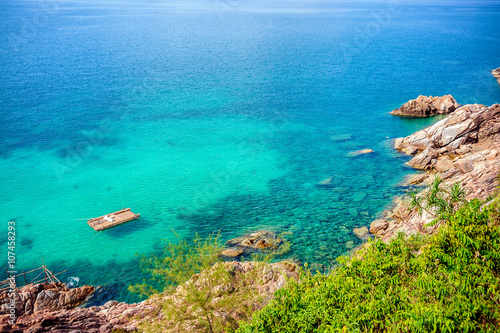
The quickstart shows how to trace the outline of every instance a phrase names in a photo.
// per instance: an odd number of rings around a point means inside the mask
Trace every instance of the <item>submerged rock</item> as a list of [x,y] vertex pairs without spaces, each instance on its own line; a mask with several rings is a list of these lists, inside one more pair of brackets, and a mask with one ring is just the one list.
[[330,136],[330,139],[335,142],[340,142],[352,140],[352,135],[350,134],[344,134],[342,135],[338,135]]
[[328,187],[332,185],[332,183],[333,177],[329,177],[331,178],[328,178],[322,181],[317,184],[318,187]]
[[355,156],[367,154],[375,152],[371,149],[362,149],[360,150],[359,150],[348,153],[348,156]]
[[400,107],[396,109],[391,112],[392,115],[404,116],[413,117],[427,117],[437,115],[447,114],[453,112],[460,106],[451,95],[447,95],[440,97],[426,96],[420,95],[417,99],[411,100]]
[[360,227],[362,228],[357,228],[353,229],[353,233],[358,237],[362,239],[366,239],[368,235],[369,231],[367,227]]

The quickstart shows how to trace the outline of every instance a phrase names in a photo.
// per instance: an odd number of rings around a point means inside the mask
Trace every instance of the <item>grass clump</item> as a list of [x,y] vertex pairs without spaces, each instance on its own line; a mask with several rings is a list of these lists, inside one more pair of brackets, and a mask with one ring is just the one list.
[[410,209],[416,209],[421,216],[424,211],[435,218],[432,224],[438,222],[455,213],[466,201],[466,193],[459,183],[454,184],[448,188],[444,186],[443,179],[437,174],[429,187],[429,188],[421,192],[413,191],[408,194],[410,199],[409,206]]

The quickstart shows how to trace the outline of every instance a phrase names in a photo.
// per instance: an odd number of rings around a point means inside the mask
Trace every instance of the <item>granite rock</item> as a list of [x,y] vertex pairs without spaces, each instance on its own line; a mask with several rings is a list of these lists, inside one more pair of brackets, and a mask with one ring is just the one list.
[[500,68],[496,68],[498,69],[492,70],[492,75],[496,78],[500,85]]
[[400,116],[415,117],[427,117],[437,115],[447,114],[453,112],[460,106],[451,95],[447,95],[439,97],[428,96],[424,96],[420,95],[417,99],[411,100],[400,107],[392,111],[391,114]]
[[[465,191],[468,199],[477,198],[484,199],[495,191],[498,185],[497,176],[500,172],[500,104],[495,104],[489,107],[477,104],[461,106],[444,119],[430,126],[407,137],[396,139],[394,143],[397,149],[414,156],[408,163],[412,167],[427,171],[423,174],[416,176],[414,183],[424,182],[427,186],[436,174],[440,175],[447,187],[459,182]],[[439,223],[432,226],[428,224],[435,218],[427,213],[420,215],[415,210],[409,209],[406,202],[398,202],[386,215],[387,225],[374,220],[372,233],[388,241],[399,232],[403,232],[408,235],[415,233],[432,233],[439,227]],[[384,227],[377,230],[378,223]]]

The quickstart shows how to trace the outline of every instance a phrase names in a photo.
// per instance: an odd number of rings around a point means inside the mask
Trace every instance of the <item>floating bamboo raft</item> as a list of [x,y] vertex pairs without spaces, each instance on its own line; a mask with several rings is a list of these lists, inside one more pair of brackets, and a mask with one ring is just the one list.
[[89,226],[91,226],[95,231],[99,231],[110,228],[123,223],[140,218],[140,214],[136,214],[131,212],[130,208],[126,208],[116,212],[99,217],[95,218],[91,218],[88,222]]

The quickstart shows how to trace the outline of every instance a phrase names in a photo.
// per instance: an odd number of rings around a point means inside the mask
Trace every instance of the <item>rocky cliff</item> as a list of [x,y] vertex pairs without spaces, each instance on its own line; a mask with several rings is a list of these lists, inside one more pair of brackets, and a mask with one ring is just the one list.
[[88,296],[94,291],[94,287],[90,286],[84,286],[80,288],[70,289],[62,283],[55,283],[46,283],[34,285],[30,284],[12,292],[12,293],[7,290],[0,293],[0,309],[1,313],[8,313],[10,309],[9,307],[12,297],[15,301],[15,315],[18,317],[24,315],[30,315],[34,313],[45,311],[50,311],[73,308],[83,303]]
[[[483,105],[476,104],[462,106],[444,119],[427,128],[404,138],[395,139],[395,148],[414,157],[407,163],[413,167],[427,172],[413,176],[407,181],[411,184],[429,185],[437,173],[444,179],[444,183],[450,186],[458,181],[466,191],[468,198],[485,198],[495,190],[498,185],[497,177],[500,171],[500,105],[496,104],[489,107]],[[415,210],[409,210],[404,202],[400,201],[396,203],[394,208],[382,219],[374,221],[371,225],[370,232],[384,239],[388,240],[400,231],[410,234],[417,232],[433,232],[435,227],[423,227],[434,218],[425,213],[421,216]]]
[[431,116],[438,115],[448,114],[454,111],[460,106],[451,95],[446,95],[441,97],[425,96],[420,95],[417,99],[411,100],[400,107],[392,111],[391,114],[400,116],[415,117],[427,117]]
[[17,318],[30,316],[48,312],[71,309],[83,303],[88,296],[94,291],[94,287],[90,286],[84,286],[80,288],[71,289],[61,283],[54,283],[30,284],[12,292],[7,290],[0,293],[0,332],[8,332],[7,325],[11,318],[10,314],[13,314]]
[[[188,308],[184,303],[185,287],[179,286],[172,294],[161,294],[139,303],[129,304],[111,301],[102,306],[95,306],[88,308],[72,308],[82,302],[94,288],[89,286],[85,286],[81,288],[70,289],[60,284],[57,290],[45,285],[30,285],[23,288],[18,292],[20,298],[18,317],[15,326],[8,325],[9,315],[0,316],[0,332],[28,333],[43,332],[73,332],[100,333],[118,330],[126,332],[133,332],[137,330],[141,323],[154,323],[162,327],[161,332],[177,331],[178,327],[172,322],[165,318],[162,308],[167,301]],[[231,279],[225,281],[216,286],[214,290],[224,290],[227,295],[233,295],[243,291],[238,289],[238,282],[251,277],[251,284],[243,290],[251,297],[244,297],[245,301],[232,307],[230,311],[218,311],[216,315],[238,321],[241,314],[240,309],[244,307],[251,307],[255,310],[262,308],[273,297],[276,290],[284,286],[288,278],[298,279],[298,271],[296,265],[284,262],[272,264],[233,261],[220,264],[230,273]],[[191,332],[200,332],[204,331],[195,316],[192,320],[183,322],[184,329],[188,328]],[[201,277],[205,272],[194,276],[185,284],[199,284],[204,282]],[[214,302],[221,301],[216,298]]]

